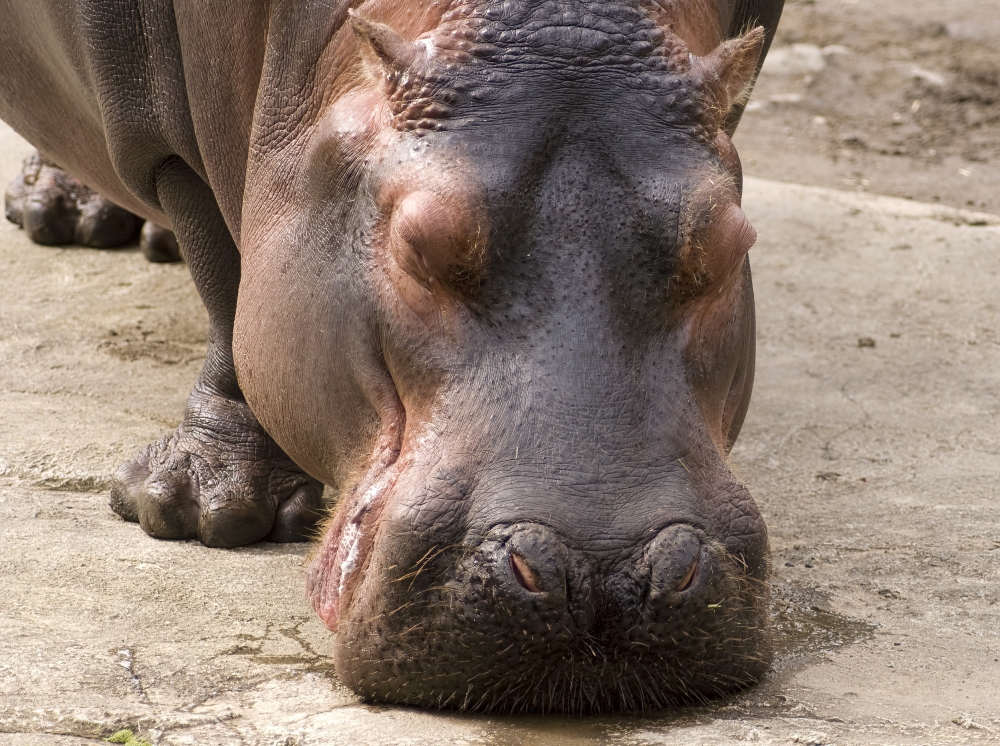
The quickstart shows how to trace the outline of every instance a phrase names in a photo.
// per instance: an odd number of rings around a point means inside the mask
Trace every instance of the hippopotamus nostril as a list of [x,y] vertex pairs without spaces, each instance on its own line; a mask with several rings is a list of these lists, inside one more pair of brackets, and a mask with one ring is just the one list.
[[496,577],[503,582],[515,597],[527,592],[535,601],[544,602],[547,606],[564,604],[566,597],[566,546],[551,530],[536,524],[522,523],[500,529],[492,567]]
[[515,552],[510,552],[510,560],[511,568],[515,578],[520,585],[531,593],[541,593],[543,589],[541,587],[538,579],[525,560]]
[[661,531],[648,545],[647,555],[650,571],[650,599],[680,600],[680,595],[695,589],[702,574],[701,567],[703,560],[702,541],[693,528],[682,524],[675,524]]
[[693,562],[685,575],[680,582],[677,588],[677,592],[684,592],[693,586],[698,576],[699,562],[697,557]]

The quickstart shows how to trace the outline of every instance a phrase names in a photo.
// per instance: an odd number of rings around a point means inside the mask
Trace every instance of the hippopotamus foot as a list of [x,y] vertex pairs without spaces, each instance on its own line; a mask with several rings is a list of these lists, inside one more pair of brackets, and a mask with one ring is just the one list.
[[[70,175],[36,151],[24,161],[21,173],[9,184],[5,196],[5,210],[7,219],[23,228],[33,242],[44,245],[79,245],[94,248],[114,248],[134,243],[143,227],[142,218],[111,202]],[[148,222],[142,232],[141,249],[148,260],[157,262],[180,261],[180,255],[172,233]]]
[[183,419],[176,431],[147,447],[117,471],[110,494],[110,507],[124,519],[139,523],[146,533],[158,538],[199,540],[207,546],[232,547],[266,539],[283,542],[308,540],[325,514],[322,484],[298,467],[264,429],[242,395],[232,357],[233,326],[241,275],[240,254],[208,185],[178,158],[169,158],[156,173],[157,196],[183,250],[188,268],[209,314],[209,347],[199,379],[189,397]]
[[138,522],[148,535],[166,539],[196,539],[211,547],[232,547],[265,540],[280,542],[304,541],[313,537],[320,519],[324,518],[323,485],[303,472],[265,432],[244,401],[209,393],[197,386],[188,399],[186,414],[178,429],[150,445],[119,469],[112,484],[110,499],[111,509],[127,521]]
[[142,228],[140,236],[140,250],[148,261],[156,263],[172,263],[181,261],[183,257],[175,234],[171,231],[161,227],[150,221],[146,221]]

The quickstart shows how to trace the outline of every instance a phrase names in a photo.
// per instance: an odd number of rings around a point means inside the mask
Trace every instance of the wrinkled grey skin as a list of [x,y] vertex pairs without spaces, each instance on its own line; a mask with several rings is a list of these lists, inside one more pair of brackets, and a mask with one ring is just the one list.
[[747,252],[753,235],[739,209],[740,167],[730,141],[750,82],[780,16],[781,2],[722,4],[574,0],[430,3],[366,2],[350,17],[346,3],[51,2],[0,0],[7,23],[0,31],[0,114],[57,163],[122,207],[174,230],[210,316],[210,351],[180,427],[121,468],[112,492],[112,508],[153,535],[223,546],[307,537],[323,513],[320,482],[338,486],[342,497],[309,573],[309,598],[333,633],[335,665],[347,684],[371,700],[501,711],[643,710],[729,691],[757,681],[769,665],[767,532],[752,498],[725,463],[748,406],[753,374],[753,301]]

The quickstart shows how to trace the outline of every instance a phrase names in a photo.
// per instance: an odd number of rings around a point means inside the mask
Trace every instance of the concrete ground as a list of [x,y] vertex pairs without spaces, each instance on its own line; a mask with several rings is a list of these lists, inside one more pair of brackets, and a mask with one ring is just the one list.
[[[339,684],[328,657],[330,636],[304,600],[303,565],[309,546],[263,544],[234,550],[208,550],[195,542],[157,542],[112,514],[105,503],[108,476],[123,458],[176,424],[203,355],[205,316],[183,266],[150,265],[135,250],[109,251],[36,247],[10,223],[0,228],[0,746],[78,746],[127,727],[154,744],[258,745],[393,744],[935,744],[1000,742],[1000,251],[1000,219],[921,203],[750,179],[745,205],[761,236],[753,255],[759,315],[758,376],[749,418],[734,455],[768,522],[773,553],[778,659],[764,683],[743,694],[708,706],[640,717],[506,718],[455,715],[362,704]],[[28,146],[0,124],[0,184],[11,178]]]

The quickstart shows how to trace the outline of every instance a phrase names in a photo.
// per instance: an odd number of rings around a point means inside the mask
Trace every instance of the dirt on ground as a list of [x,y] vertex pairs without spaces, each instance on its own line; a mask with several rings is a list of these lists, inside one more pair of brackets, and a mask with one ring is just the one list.
[[1000,214],[1000,4],[992,0],[788,0],[772,50],[735,139],[748,172],[768,179],[885,194]]
[[[331,666],[329,634],[304,600],[303,568],[308,546],[266,544],[216,551],[194,542],[157,542],[113,515],[105,504],[109,476],[123,459],[176,424],[205,350],[205,315],[183,266],[148,264],[134,247],[120,251],[39,247],[10,224],[0,224],[0,635],[0,746],[73,746],[98,742],[123,728],[154,744],[304,746],[342,744],[804,744],[819,746],[1000,743],[1000,181],[994,168],[1000,147],[996,100],[998,19],[994,2],[817,1],[789,3],[771,62],[736,138],[749,173],[744,204],[761,237],[752,254],[758,315],[757,380],[749,416],[732,458],[767,520],[771,544],[777,658],[765,681],[744,693],[700,707],[637,716],[498,718],[365,705],[341,686]],[[29,146],[0,124],[0,184],[12,177]]]

